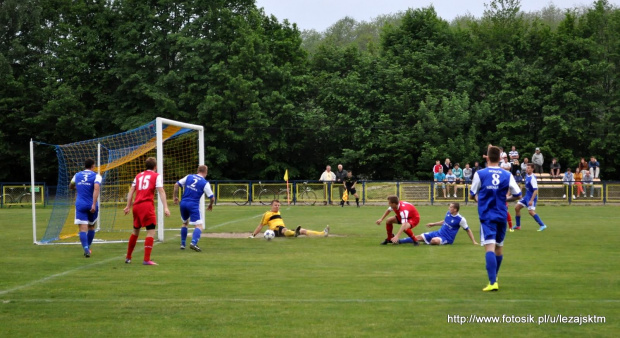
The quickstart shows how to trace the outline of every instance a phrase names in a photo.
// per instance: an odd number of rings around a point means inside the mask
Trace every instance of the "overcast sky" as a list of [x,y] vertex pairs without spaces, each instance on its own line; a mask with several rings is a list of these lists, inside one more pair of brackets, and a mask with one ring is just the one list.
[[[257,8],[263,7],[267,15],[273,14],[281,22],[285,19],[297,24],[300,30],[313,29],[321,32],[339,20],[347,16],[351,17],[358,21],[368,21],[382,14],[392,14],[412,8],[424,8],[433,5],[439,17],[449,21],[459,16],[470,14],[476,17],[481,17],[485,8],[484,4],[492,2],[488,0],[347,0],[256,0]],[[521,0],[521,10],[526,12],[537,11],[552,3],[560,9],[584,6],[592,7],[594,0]],[[615,6],[620,6],[620,0],[608,0]]]

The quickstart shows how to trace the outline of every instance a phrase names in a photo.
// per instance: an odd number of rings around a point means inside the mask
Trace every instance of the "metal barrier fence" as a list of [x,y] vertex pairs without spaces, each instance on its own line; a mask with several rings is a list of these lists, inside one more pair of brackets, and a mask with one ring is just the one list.
[[[295,181],[289,183],[288,194],[285,182],[257,182],[253,181],[233,182],[218,181],[212,182],[216,196],[216,203],[234,203],[238,205],[267,205],[274,199],[278,199],[282,203],[289,202],[296,205],[315,205],[338,204],[341,200],[344,189],[343,184],[305,181]],[[459,184],[450,186],[450,195],[443,196],[442,185],[426,181],[363,181],[356,184],[357,193],[360,198],[360,203],[367,204],[384,204],[388,195],[396,195],[402,200],[419,203],[426,203],[430,204],[448,202],[470,203],[469,192],[470,184]],[[553,181],[539,181],[539,203],[614,203],[620,203],[620,182],[598,182],[590,186],[583,186],[587,191],[586,197],[576,195],[578,188],[574,185],[566,185]],[[523,194],[526,188],[521,185]]]
[[[268,205],[276,198],[282,203],[290,203],[296,205],[316,205],[339,204],[344,188],[342,184],[311,181],[292,181],[288,185],[284,182],[242,181],[211,181],[217,204],[258,205]],[[470,184],[461,184],[450,186],[450,194],[444,197],[442,185],[426,181],[363,181],[357,183],[356,188],[361,204],[386,204],[386,196],[397,195],[400,199],[421,204],[430,204],[450,202],[468,203],[472,202],[469,197]],[[566,185],[556,181],[539,181],[539,203],[577,204],[596,203],[620,203],[620,182],[597,182],[591,185],[582,185],[585,194],[578,194],[579,188],[576,184]],[[0,183],[0,207],[30,206],[32,190],[29,183],[19,182]],[[37,182],[34,191],[36,205],[44,206],[54,202],[56,187]],[[129,185],[106,187],[118,192],[109,196],[101,196],[101,202],[121,206],[125,205]],[[172,199],[173,183],[166,182],[165,187],[168,198]],[[526,189],[521,185],[524,194]]]
[[0,207],[4,208],[7,207],[30,207],[32,203],[32,196],[34,193],[35,201],[35,205],[43,206],[46,202],[46,198],[47,190],[45,184],[38,181],[32,189],[30,182],[27,183],[23,182],[8,182],[6,183],[0,183]]

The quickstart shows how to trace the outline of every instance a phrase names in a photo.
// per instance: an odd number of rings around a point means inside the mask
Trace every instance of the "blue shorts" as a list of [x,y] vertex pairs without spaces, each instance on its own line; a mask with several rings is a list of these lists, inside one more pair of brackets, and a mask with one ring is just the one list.
[[537,197],[533,200],[532,206],[529,206],[529,202],[530,198],[524,198],[518,201],[517,203],[522,205],[523,207],[527,207],[528,210],[534,210],[536,209],[537,201]]
[[507,224],[506,220],[500,221],[487,221],[480,219],[481,226],[480,235],[480,242],[482,246],[495,243],[497,247],[498,246],[503,246],[504,239],[506,234]]
[[197,225],[202,224],[201,214],[200,213],[200,208],[199,204],[191,203],[185,203],[181,202],[180,207],[181,217],[184,224],[189,220],[189,225]]
[[94,213],[90,213],[90,206],[87,207],[83,206],[76,206],[75,213],[75,220],[74,224],[84,224],[93,225],[97,221],[98,215],[98,209],[97,207]]
[[432,231],[434,232],[429,232],[422,234],[422,236],[426,244],[430,244],[431,240],[436,237],[439,237],[441,241],[440,245],[452,244],[454,240],[450,241],[449,239],[442,235],[440,231]]

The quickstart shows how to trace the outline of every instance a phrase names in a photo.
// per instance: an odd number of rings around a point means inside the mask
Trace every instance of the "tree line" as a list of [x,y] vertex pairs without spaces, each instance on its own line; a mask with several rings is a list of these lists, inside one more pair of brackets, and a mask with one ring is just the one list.
[[[29,181],[28,143],[31,138],[50,144],[64,144],[122,132],[161,117],[205,126],[206,159],[212,179],[281,179],[286,168],[292,179],[317,179],[326,166],[340,163],[367,179],[429,180],[434,160],[448,157],[462,164],[479,160],[489,142],[509,148],[513,145],[528,158],[540,146],[547,164],[556,156],[563,167],[576,167],[580,157],[598,157],[602,179],[619,179],[620,97],[620,10],[604,0],[595,1],[587,8],[521,13],[518,0],[492,0],[481,18],[461,17],[450,23],[438,17],[433,7],[411,9],[396,15],[382,15],[370,23],[357,23],[346,17],[323,33],[300,31],[295,24],[266,15],[252,0],[114,0],[4,0],[0,6],[0,181]],[[53,152],[36,164],[39,179],[54,183],[57,165]]]

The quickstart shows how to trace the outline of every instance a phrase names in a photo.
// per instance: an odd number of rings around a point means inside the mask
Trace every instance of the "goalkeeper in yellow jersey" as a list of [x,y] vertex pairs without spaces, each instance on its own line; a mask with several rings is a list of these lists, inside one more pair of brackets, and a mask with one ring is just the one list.
[[329,225],[322,231],[314,231],[305,229],[298,226],[295,231],[287,229],[280,214],[280,202],[276,199],[271,202],[271,207],[270,211],[265,212],[259,224],[253,232],[250,238],[254,238],[266,224],[269,228],[269,229],[274,231],[276,237],[298,237],[299,235],[327,237],[329,232]]

